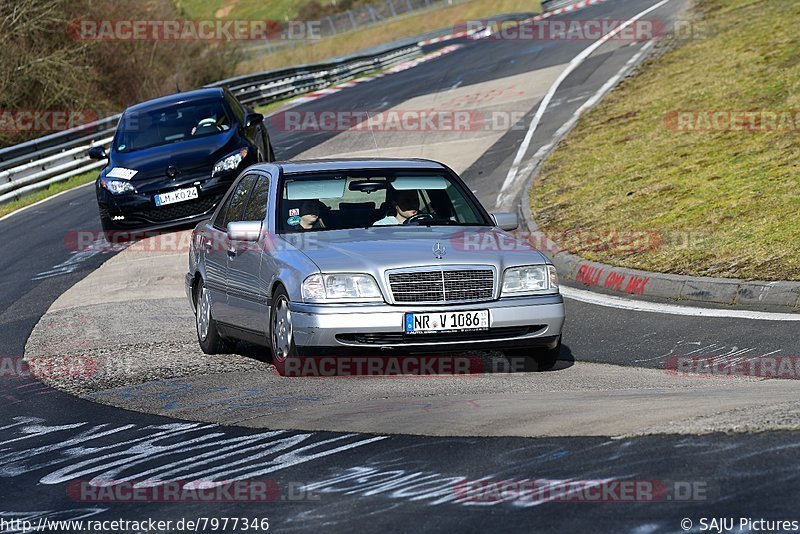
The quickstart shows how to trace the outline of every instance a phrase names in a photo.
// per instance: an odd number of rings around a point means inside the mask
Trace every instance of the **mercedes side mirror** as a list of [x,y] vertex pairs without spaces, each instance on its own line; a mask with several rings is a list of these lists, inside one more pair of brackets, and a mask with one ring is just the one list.
[[254,242],[258,241],[261,233],[262,224],[261,221],[236,221],[228,223],[227,228],[227,232],[228,238],[232,241],[243,241]]
[[515,230],[519,227],[517,212],[498,212],[496,213],[492,213],[491,216],[496,226],[503,230],[510,231]]

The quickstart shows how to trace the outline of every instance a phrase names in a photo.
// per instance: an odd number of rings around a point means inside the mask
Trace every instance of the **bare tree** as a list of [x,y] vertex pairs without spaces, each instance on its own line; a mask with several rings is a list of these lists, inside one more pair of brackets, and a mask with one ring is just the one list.
[[[145,40],[127,41],[81,40],[71,29],[79,20],[173,20],[181,18],[171,0],[152,0],[146,3],[123,0],[0,0],[0,110],[80,110],[103,116],[142,100],[174,92],[176,88],[189,89],[227,77],[234,72],[239,58],[238,50],[230,44],[214,42]],[[12,144],[43,133],[37,132],[0,131],[0,145]]]

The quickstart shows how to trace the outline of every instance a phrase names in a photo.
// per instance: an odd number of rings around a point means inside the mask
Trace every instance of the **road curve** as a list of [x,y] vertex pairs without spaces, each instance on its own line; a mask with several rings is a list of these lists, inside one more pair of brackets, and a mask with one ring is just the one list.
[[[562,369],[542,374],[491,374],[472,379],[357,379],[334,382],[330,389],[275,377],[257,353],[210,362],[194,353],[187,307],[169,279],[181,262],[127,252],[98,267],[110,256],[93,250],[74,253],[66,244],[69,231],[98,229],[91,188],[82,188],[3,220],[0,264],[4,270],[0,337],[10,358],[50,351],[45,326],[52,323],[59,347],[83,347],[112,361],[120,345],[139,357],[130,373],[139,383],[109,384],[117,400],[76,388],[86,398],[169,416],[118,409],[63,393],[25,376],[5,376],[0,387],[4,417],[0,422],[0,478],[8,479],[0,491],[4,507],[0,518],[49,516],[140,519],[222,515],[231,507],[223,503],[107,503],[76,500],[66,491],[72,481],[165,478],[270,478],[283,488],[298,484],[316,493],[313,499],[237,504],[239,514],[269,516],[274,530],[305,530],[323,525],[333,530],[395,529],[406,522],[421,530],[505,528],[511,530],[611,529],[656,532],[678,531],[680,519],[731,513],[786,520],[786,506],[800,473],[792,432],[703,434],[708,431],[798,427],[798,412],[791,381],[679,379],[662,371],[667,357],[678,354],[796,354],[799,342],[792,324],[723,318],[706,319],[611,309],[569,300]],[[493,84],[512,89],[479,105],[522,112],[529,121],[549,79],[587,45],[576,41],[527,43],[465,40],[460,48],[426,64],[306,103],[297,110],[389,109],[407,105],[438,105],[455,96],[483,95]],[[534,503],[485,503],[455,502],[454,485],[479,478],[626,479],[699,482],[709,490],[702,499],[644,504]],[[426,148],[425,156],[446,155],[490,209],[525,132],[512,128],[476,136],[416,139],[400,134],[377,139],[380,153]],[[608,43],[584,63],[561,86],[531,142],[528,157],[546,145],[559,127],[639,50],[641,44]],[[276,132],[273,137],[280,158],[323,150],[353,152],[365,141],[335,132]],[[655,4],[652,0],[632,0],[597,5],[570,16],[624,20]],[[178,420],[200,420],[204,408],[190,403],[226,395],[218,382],[227,376],[248,387],[201,419],[241,426],[227,427]],[[152,378],[171,384],[176,395],[156,408]],[[146,289],[119,273],[156,274]],[[672,0],[652,16],[675,16],[682,2]],[[389,387],[405,393],[402,403],[378,397]],[[181,364],[174,379],[159,371],[165,360]],[[341,418],[348,433],[324,431],[332,417]],[[428,415],[448,432],[415,426]],[[118,313],[127,290],[136,289],[125,316]],[[194,397],[181,385],[189,376],[196,378]],[[337,398],[360,401],[348,414]],[[173,338],[166,341],[154,324],[163,322]],[[476,411],[498,426],[480,426]],[[113,279],[120,283],[101,293],[97,288]],[[601,402],[614,408],[602,418]],[[137,374],[143,366],[155,374]]]

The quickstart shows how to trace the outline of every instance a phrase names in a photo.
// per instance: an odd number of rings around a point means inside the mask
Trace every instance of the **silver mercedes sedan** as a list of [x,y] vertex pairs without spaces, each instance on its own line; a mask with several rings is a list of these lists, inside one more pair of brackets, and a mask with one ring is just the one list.
[[193,231],[185,289],[196,317],[198,341],[205,354],[229,352],[236,341],[243,340],[270,348],[276,368],[318,355],[451,353],[477,349],[501,349],[508,356],[529,356],[540,370],[551,368],[558,359],[565,313],[555,268],[544,255],[509,232],[518,227],[516,213],[488,213],[454,171],[440,162],[418,159],[342,159],[257,164],[245,170],[232,186],[210,220],[199,223]]

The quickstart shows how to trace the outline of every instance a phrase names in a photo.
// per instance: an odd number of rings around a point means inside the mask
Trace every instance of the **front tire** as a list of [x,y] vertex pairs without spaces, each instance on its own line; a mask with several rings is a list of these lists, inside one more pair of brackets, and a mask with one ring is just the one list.
[[558,342],[554,348],[549,349],[545,347],[537,347],[508,350],[504,352],[508,359],[513,362],[521,360],[524,371],[549,371],[554,367],[558,360],[561,348],[561,336],[559,336]]
[[139,239],[141,239],[144,233],[135,229],[120,229],[107,217],[100,215],[101,226],[103,235],[107,244],[111,247],[121,246],[125,247]]
[[281,376],[298,376],[301,360],[294,341],[292,317],[289,307],[289,297],[284,287],[280,286],[273,295],[270,317],[270,345],[273,363]]
[[195,305],[196,327],[199,344],[204,353],[210,355],[230,352],[231,345],[222,338],[217,329],[217,324],[213,318],[211,301],[209,293],[201,279],[195,292]]
[[121,238],[122,234],[113,224],[110,219],[101,215],[100,218],[103,235],[108,245],[115,245],[121,242],[124,242],[125,240]]

